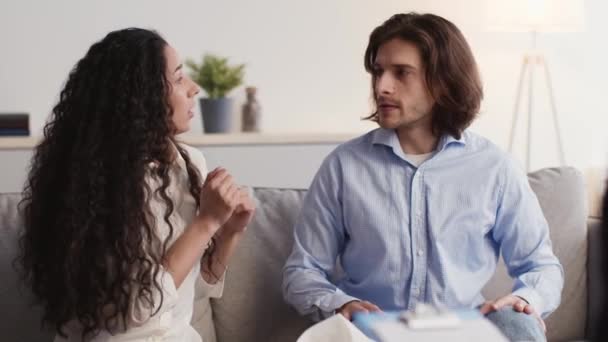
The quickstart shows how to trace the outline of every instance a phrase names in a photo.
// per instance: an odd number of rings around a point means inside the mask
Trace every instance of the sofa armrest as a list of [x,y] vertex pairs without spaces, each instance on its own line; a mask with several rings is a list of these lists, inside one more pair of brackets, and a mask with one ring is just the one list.
[[601,318],[604,292],[603,288],[604,284],[603,270],[602,261],[603,257],[602,252],[602,243],[601,220],[593,218],[588,220],[588,258],[587,263],[588,285],[588,304],[587,327],[587,338],[592,338],[599,322]]

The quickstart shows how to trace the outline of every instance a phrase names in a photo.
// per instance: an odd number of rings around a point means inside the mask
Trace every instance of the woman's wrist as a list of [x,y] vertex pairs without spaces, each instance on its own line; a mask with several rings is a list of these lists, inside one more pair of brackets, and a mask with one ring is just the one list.
[[208,283],[213,284],[219,281],[223,276],[226,271],[227,267],[224,261],[220,260],[220,258],[215,252],[207,257],[201,260],[201,270],[203,277]]
[[228,263],[223,259],[226,250],[227,244],[230,242],[224,232],[219,233],[221,234],[216,235],[216,247],[214,252],[209,256],[211,259],[211,264],[214,271],[218,276],[221,276],[227,268],[226,264]]
[[227,269],[227,267],[223,261],[221,259],[219,255],[216,255],[212,254],[211,257],[211,262],[212,260],[211,266],[212,274],[216,277],[218,281],[222,278]]
[[193,227],[199,232],[208,235],[211,237],[215,235],[215,234],[221,226],[217,221],[209,217],[205,216],[197,216],[193,222]]
[[243,231],[236,231],[229,229],[225,229],[229,227],[223,226],[214,236],[214,242],[213,251],[201,260],[201,270],[203,277],[208,283],[213,284],[220,281],[227,269],[228,262],[231,256],[234,252],[240,240],[243,235]]

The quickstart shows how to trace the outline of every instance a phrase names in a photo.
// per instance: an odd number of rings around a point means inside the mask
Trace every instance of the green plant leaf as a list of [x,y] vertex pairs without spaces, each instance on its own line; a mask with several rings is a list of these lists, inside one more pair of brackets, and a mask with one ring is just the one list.
[[207,94],[210,99],[215,99],[224,97],[232,90],[243,83],[245,65],[243,64],[232,66],[228,64],[228,58],[218,56],[210,54],[206,54],[202,58],[199,64],[190,59],[186,60],[185,64],[190,70],[189,74],[193,81],[197,83]]

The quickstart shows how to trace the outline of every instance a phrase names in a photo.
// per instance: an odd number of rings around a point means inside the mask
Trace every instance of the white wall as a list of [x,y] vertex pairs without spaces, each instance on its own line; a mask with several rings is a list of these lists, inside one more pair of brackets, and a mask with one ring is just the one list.
[[[287,144],[283,145],[271,144],[229,145],[221,146],[197,146],[205,156],[209,171],[219,166],[226,167],[240,184],[255,187],[288,188],[307,189],[325,157],[336,147],[336,143],[326,143],[315,144]],[[0,193],[21,192],[27,177],[27,171],[32,154],[32,149],[5,150],[0,148],[1,171],[0,184]]]
[[[194,0],[159,1],[129,0],[84,1],[78,0],[37,1],[31,0],[3,0],[0,4],[0,40],[2,47],[0,70],[0,111],[26,111],[31,113],[34,134],[38,133],[70,69],[92,43],[100,39],[111,30],[132,26],[155,28],[185,57],[198,57],[207,51],[230,56],[233,61],[247,63],[246,84],[258,86],[264,113],[263,129],[269,132],[359,132],[374,127],[358,120],[369,111],[369,80],[363,69],[362,57],[370,31],[393,13],[406,11],[435,12],[455,22],[464,32],[477,57],[484,81],[486,94],[480,119],[474,124],[473,129],[506,147],[521,55],[530,44],[528,35],[484,32],[482,11],[484,0],[309,0],[305,1],[275,0],[226,0],[222,1]],[[552,34],[539,37],[539,44],[545,51],[551,65],[568,162],[581,168],[605,164],[608,120],[605,99],[608,71],[604,63],[608,54],[604,43],[608,25],[603,15],[608,12],[608,4],[601,0],[587,0],[587,29],[585,33]],[[539,112],[535,118],[533,168],[556,164],[555,146],[551,136],[548,106],[539,102]],[[199,118],[194,122],[195,132],[201,132]],[[242,100],[242,88],[233,94]],[[539,101],[545,93],[538,89]],[[517,137],[523,138],[524,126]]]

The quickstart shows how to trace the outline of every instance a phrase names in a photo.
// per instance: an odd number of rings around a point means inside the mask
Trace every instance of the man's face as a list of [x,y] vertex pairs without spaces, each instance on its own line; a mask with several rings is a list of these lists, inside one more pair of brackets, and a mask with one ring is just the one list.
[[397,38],[388,41],[380,46],[372,69],[375,98],[378,112],[378,122],[381,127],[390,129],[405,128],[412,128],[419,126],[431,127],[431,112],[434,102],[426,84],[424,66],[418,49],[413,43]]

